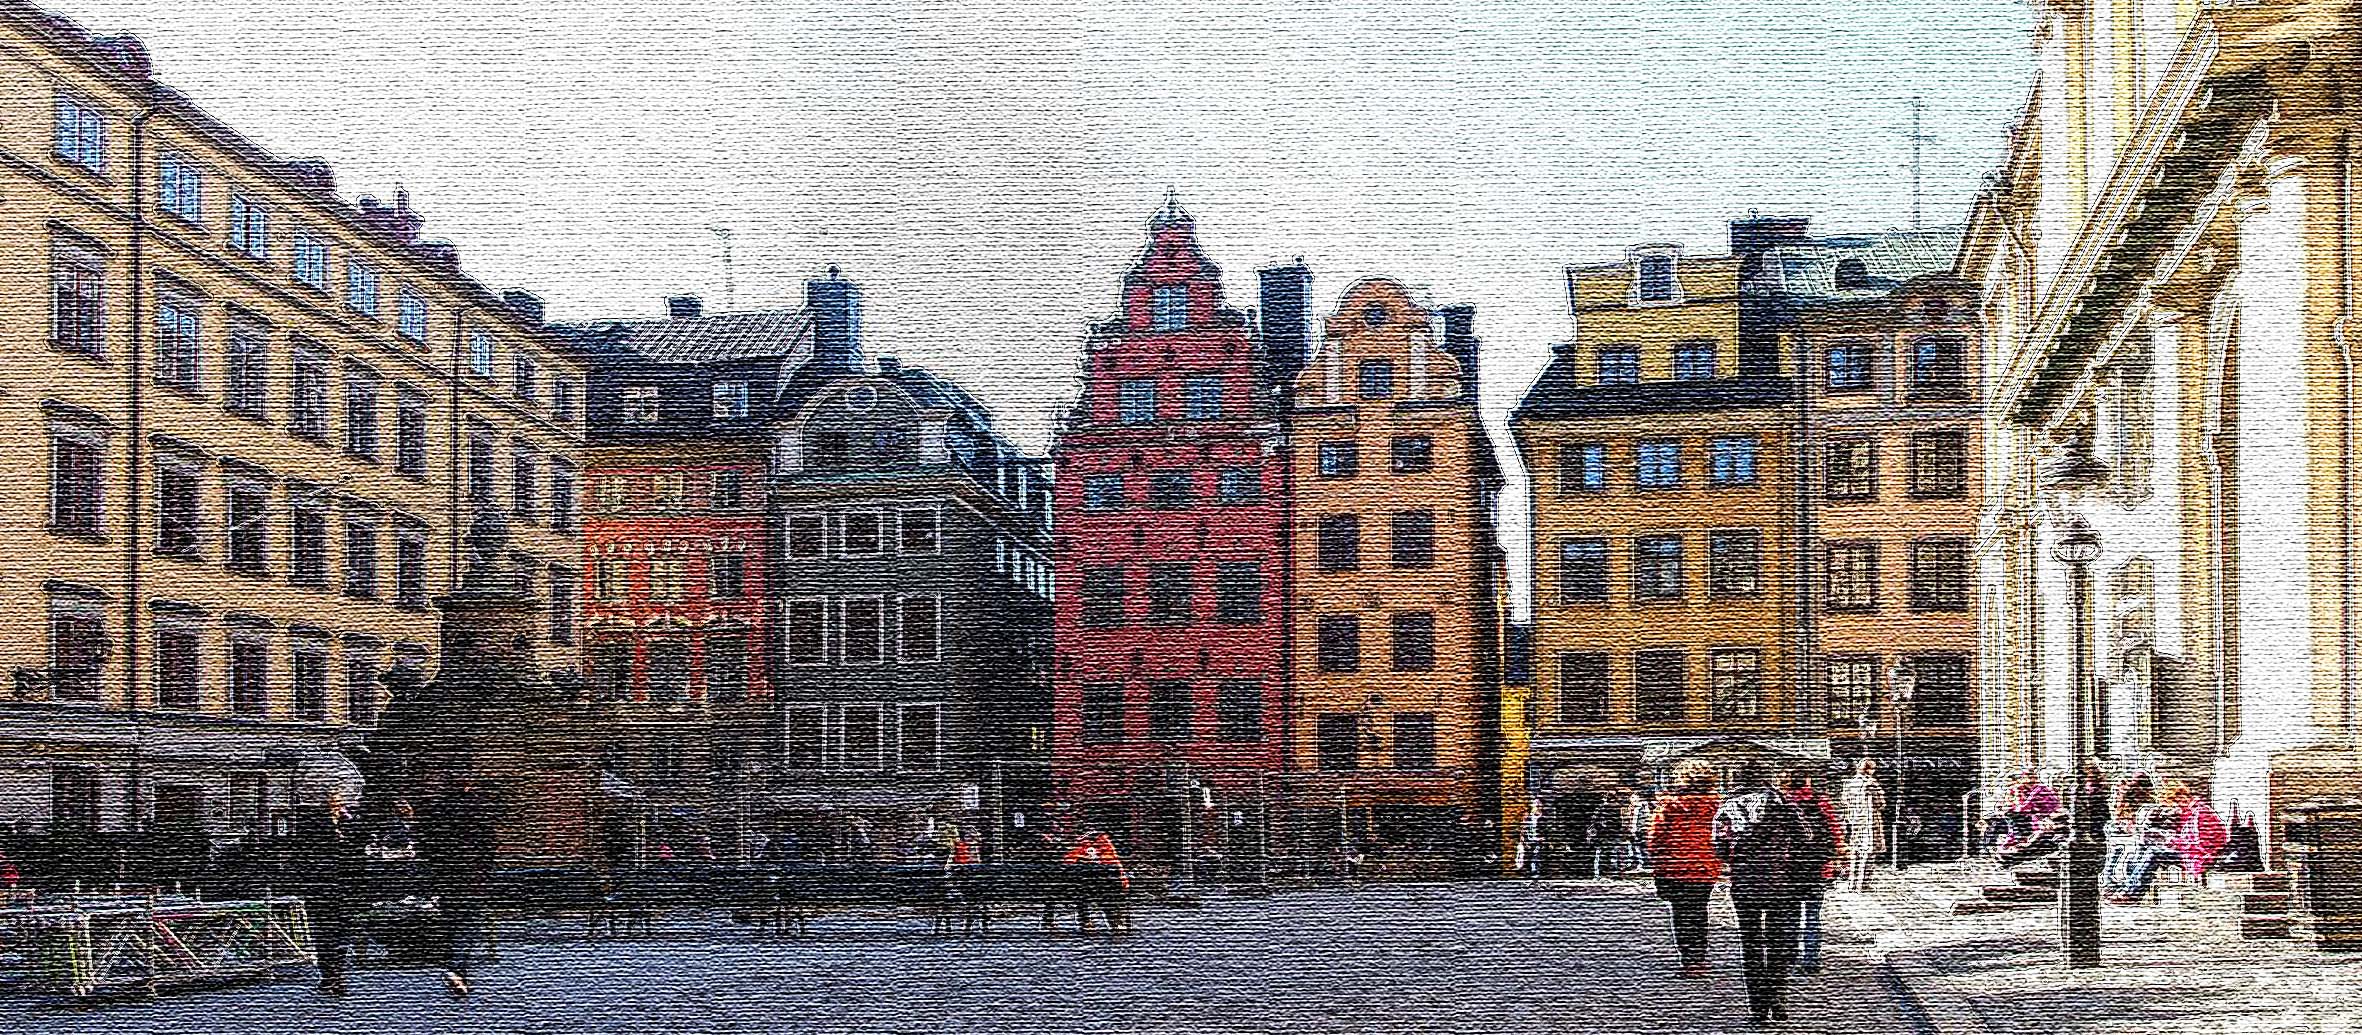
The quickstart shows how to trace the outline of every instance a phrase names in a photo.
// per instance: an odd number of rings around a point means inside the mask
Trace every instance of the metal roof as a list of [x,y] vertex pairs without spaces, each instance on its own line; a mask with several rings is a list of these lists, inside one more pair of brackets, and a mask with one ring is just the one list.
[[642,321],[614,321],[553,327],[597,350],[623,352],[649,362],[669,364],[692,364],[780,358],[796,364],[809,357],[812,346],[810,317],[800,309],[711,315],[686,318]]

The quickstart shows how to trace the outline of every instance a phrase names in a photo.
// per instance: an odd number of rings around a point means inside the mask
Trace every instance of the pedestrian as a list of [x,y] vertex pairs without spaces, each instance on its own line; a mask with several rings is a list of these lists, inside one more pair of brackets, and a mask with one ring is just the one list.
[[463,780],[437,800],[420,834],[428,877],[435,889],[440,928],[437,944],[446,988],[455,997],[465,997],[472,991],[468,980],[469,956],[481,939],[487,889],[493,866],[495,836],[488,802],[469,780]]
[[1649,857],[1653,860],[1657,894],[1669,903],[1673,936],[1680,958],[1683,977],[1705,977],[1708,929],[1707,905],[1723,868],[1712,843],[1713,820],[1721,803],[1716,794],[1716,778],[1710,767],[1694,762],[1681,767],[1672,775],[1674,791],[1662,799],[1650,823]]
[[1787,782],[1788,798],[1800,809],[1811,834],[1796,861],[1799,914],[1799,941],[1795,965],[1796,973],[1810,975],[1819,973],[1823,906],[1826,886],[1837,876],[1837,858],[1842,849],[1834,804],[1814,786],[1812,775],[1806,770],[1791,770]]
[[1798,933],[1798,866],[1807,859],[1815,869],[1821,863],[1811,842],[1812,833],[1800,809],[1784,794],[1773,787],[1763,767],[1751,763],[1742,767],[1737,783],[1738,793],[1723,801],[1713,820],[1713,844],[1729,875],[1730,896],[1738,916],[1745,980],[1752,1026],[1761,1027],[1785,1018],[1784,999],[1786,977],[1795,955]]
[[[1110,893],[1099,899],[1111,933],[1129,930],[1128,916],[1123,899],[1128,890],[1128,874],[1112,839],[1104,830],[1089,829],[1068,849],[1060,861],[1065,864],[1107,867],[1111,870],[1112,881],[1092,882]],[[1089,904],[1094,895],[1083,894],[1077,903],[1078,920],[1083,930],[1090,929]]]
[[366,868],[368,840],[340,794],[331,792],[323,805],[301,809],[295,816],[296,857],[307,892],[304,899],[320,979],[318,987],[322,995],[341,996],[346,995],[347,950],[353,939],[353,915],[364,902],[359,884]]
[[1874,860],[1884,846],[1882,819],[1885,807],[1885,793],[1877,775],[1878,766],[1874,760],[1866,757],[1860,760],[1853,775],[1842,784],[1839,800],[1843,842],[1848,846],[1847,863],[1847,882],[1849,890],[1859,892],[1866,886]]

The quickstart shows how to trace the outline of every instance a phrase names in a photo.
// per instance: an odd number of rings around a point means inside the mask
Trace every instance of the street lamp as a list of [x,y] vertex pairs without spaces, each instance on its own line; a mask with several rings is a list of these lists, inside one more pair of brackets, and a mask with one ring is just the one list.
[[2072,637],[2070,735],[2072,754],[2069,825],[2061,901],[2061,937],[2067,966],[2094,967],[2100,963],[2099,886],[2103,850],[2099,836],[2103,805],[2086,765],[2095,757],[2090,658],[2093,647],[2091,567],[2102,551],[2099,537],[2084,519],[2075,516],[2053,545],[2053,557],[2068,568]]
[[1906,712],[1915,692],[1917,676],[1914,669],[1906,662],[1899,660],[1887,672],[1887,695],[1894,733],[1895,795],[1888,808],[1890,857],[1893,867],[1899,871],[1902,863],[1900,834],[1902,813],[1905,797],[1904,733]]

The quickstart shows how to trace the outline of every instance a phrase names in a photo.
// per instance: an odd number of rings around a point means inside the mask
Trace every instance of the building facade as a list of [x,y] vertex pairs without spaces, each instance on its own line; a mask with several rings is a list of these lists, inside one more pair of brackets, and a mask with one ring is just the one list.
[[1119,314],[1089,333],[1081,395],[1060,430],[1056,446],[1056,696],[1052,738],[1057,799],[1081,822],[1110,830],[1129,857],[1167,868],[1212,847],[1233,859],[1268,858],[1271,803],[1287,724],[1287,512],[1290,487],[1270,377],[1300,359],[1306,280],[1300,267],[1264,277],[1266,296],[1292,298],[1293,343],[1267,353],[1244,314],[1225,307],[1219,270],[1201,251],[1191,216],[1170,201],[1152,218],[1147,247],[1123,280]]
[[0,636],[14,676],[0,705],[0,823],[35,831],[169,828],[223,834],[265,828],[295,800],[316,800],[355,778],[336,745],[376,716],[391,669],[431,670],[437,638],[431,600],[456,584],[465,531],[482,509],[508,514],[514,563],[551,607],[539,659],[553,671],[578,669],[572,589],[579,581],[578,466],[583,437],[580,360],[542,326],[531,295],[496,296],[462,274],[449,244],[422,240],[408,200],[344,202],[324,162],[279,160],[150,76],[145,49],[132,38],[95,39],[67,21],[12,3],[0,8],[0,234],[0,331],[19,360],[1,375],[0,424],[15,430],[11,502],[23,557],[0,574],[0,599],[29,619]]
[[1291,532],[1292,714],[1287,783],[1293,843],[1308,856],[1362,849],[1380,865],[1436,871],[1491,852],[1500,834],[1501,557],[1492,522],[1502,478],[1477,410],[1478,356],[1471,309],[1429,310],[1396,281],[1370,278],[1348,288],[1292,388],[1288,419],[1295,519]]
[[1978,551],[1986,693],[1979,716],[1988,790],[2023,768],[2064,769],[2094,756],[2120,775],[2142,770],[2198,782],[2236,825],[2254,824],[2268,857],[2279,854],[2278,819],[2292,803],[2350,793],[2361,777],[2354,557],[2356,385],[2346,329],[2354,310],[2353,113],[2348,98],[2356,70],[2353,3],[2270,2],[2235,6],[2038,4],[2034,87],[2005,164],[1976,203],[1958,270],[1981,286],[1990,385]]

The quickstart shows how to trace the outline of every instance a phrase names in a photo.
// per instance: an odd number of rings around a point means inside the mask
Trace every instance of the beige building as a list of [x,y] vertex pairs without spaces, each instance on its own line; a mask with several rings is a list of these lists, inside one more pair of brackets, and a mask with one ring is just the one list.
[[582,548],[575,524],[583,367],[540,323],[532,296],[497,297],[461,273],[450,245],[422,240],[408,201],[344,203],[324,162],[276,159],[149,75],[144,49],[132,38],[99,39],[21,4],[0,3],[0,348],[0,424],[8,438],[0,505],[11,532],[0,572],[0,604],[19,617],[0,632],[10,679],[0,686],[0,828],[118,830],[154,826],[236,833],[352,778],[334,745],[384,704],[383,674],[402,666],[431,672],[437,635],[433,602],[461,573],[465,529],[487,507],[507,516],[515,563],[556,603],[539,656],[558,670],[576,670],[571,612]]

